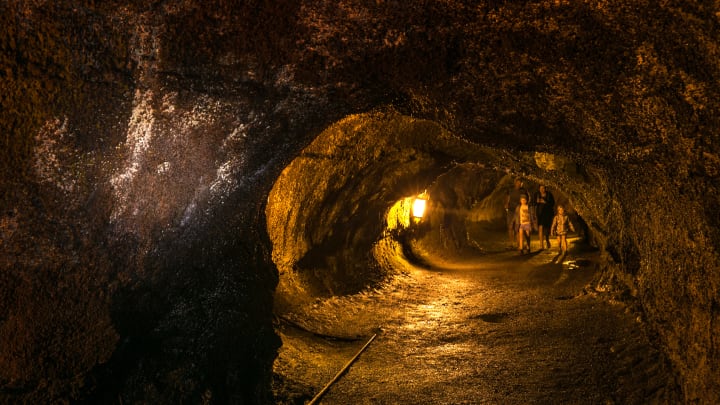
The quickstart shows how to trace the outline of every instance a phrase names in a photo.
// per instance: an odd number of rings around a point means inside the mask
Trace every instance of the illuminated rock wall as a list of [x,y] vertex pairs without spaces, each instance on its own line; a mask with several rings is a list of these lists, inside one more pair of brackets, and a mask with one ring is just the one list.
[[[649,330],[673,362],[688,402],[714,403],[720,394],[720,306],[718,184],[720,174],[718,36],[717,7],[698,2],[505,2],[449,1],[412,5],[400,1],[273,1],[56,2],[11,0],[0,4],[1,153],[0,390],[3,399],[48,402],[71,399],[161,402],[267,402],[271,363],[279,343],[272,330],[273,293],[278,279],[265,209],[277,177],[323,130],[352,114],[389,111],[433,122],[455,137],[499,151],[492,166],[563,188],[585,220],[608,261],[599,288],[637,296]],[[364,161],[390,185],[411,172],[373,169],[376,149],[352,145],[334,158],[336,191],[357,180],[343,164]],[[428,152],[412,173],[437,170],[436,162],[462,154],[447,146],[430,145],[410,131],[403,143]],[[285,241],[303,239],[313,246],[332,228],[301,221],[286,229]],[[323,205],[332,194],[307,194],[297,203],[359,211],[349,203]],[[357,278],[327,278],[333,291],[364,282]],[[376,130],[366,140],[383,145],[386,133]],[[381,224],[359,239],[366,247]],[[463,155],[462,161],[485,162],[485,157]],[[404,195],[387,194],[387,208]],[[296,176],[297,182],[312,183],[317,177]],[[537,152],[559,156],[553,163]],[[338,253],[321,251],[318,261]]]

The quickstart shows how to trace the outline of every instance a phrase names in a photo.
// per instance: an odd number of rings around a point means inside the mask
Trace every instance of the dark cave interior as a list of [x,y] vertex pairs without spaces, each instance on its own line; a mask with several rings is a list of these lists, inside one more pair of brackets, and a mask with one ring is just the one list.
[[[394,278],[393,263],[410,232],[416,254],[445,254],[484,249],[483,231],[502,228],[501,194],[515,176],[523,178],[530,189],[545,183],[571,212],[587,244],[598,251],[602,266],[590,285],[608,299],[632,302],[644,329],[670,363],[685,403],[713,403],[720,400],[720,316],[720,219],[714,207],[720,199],[720,23],[718,6],[704,2],[588,1],[431,1],[410,5],[394,1],[181,1],[121,2],[12,0],[0,3],[0,81],[2,88],[0,135],[0,401],[34,403],[272,403],[272,366],[282,342],[275,329],[277,312],[320,298],[355,294]],[[429,196],[426,218],[413,222],[408,206],[421,192]]]

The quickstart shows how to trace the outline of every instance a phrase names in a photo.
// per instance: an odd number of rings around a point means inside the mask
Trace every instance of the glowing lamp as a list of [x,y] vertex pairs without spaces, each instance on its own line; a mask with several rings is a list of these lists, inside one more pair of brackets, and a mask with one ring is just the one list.
[[412,207],[412,211],[413,217],[418,218],[422,218],[424,214],[427,200],[422,198],[416,198],[413,203]]

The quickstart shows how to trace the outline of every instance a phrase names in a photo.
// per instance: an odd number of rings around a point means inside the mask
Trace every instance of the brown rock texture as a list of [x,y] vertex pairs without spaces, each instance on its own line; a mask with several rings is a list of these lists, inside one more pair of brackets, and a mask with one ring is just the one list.
[[[273,296],[279,277],[273,257],[274,218],[266,218],[267,199],[281,174],[313,141],[333,143],[320,135],[349,117],[362,121],[364,145],[341,139],[349,151],[304,157],[314,161],[314,174],[294,173],[297,184],[326,184],[315,172],[334,168],[333,193],[301,193],[311,220],[366,200],[362,218],[381,218],[399,193],[374,189],[377,184],[408,185],[408,176],[440,174],[459,162],[542,181],[564,191],[605,257],[605,271],[595,287],[635,299],[649,332],[672,363],[687,403],[712,403],[720,401],[720,267],[718,263],[720,180],[720,5],[698,1],[420,1],[285,1],[174,0],[145,2],[8,0],[0,4],[0,399],[5,402],[271,403],[270,372],[279,342],[272,324]],[[291,258],[316,269],[315,294],[346,293],[388,276],[375,268],[366,275],[347,277],[326,261],[328,257],[368,264],[368,251],[358,250],[381,238],[382,226],[369,221],[303,222],[288,231],[308,233],[287,236],[321,246],[321,257]],[[349,245],[322,237],[359,234]],[[454,142],[428,141],[434,134],[446,136]],[[420,131],[399,123],[427,123]],[[375,183],[357,176],[382,176]]]

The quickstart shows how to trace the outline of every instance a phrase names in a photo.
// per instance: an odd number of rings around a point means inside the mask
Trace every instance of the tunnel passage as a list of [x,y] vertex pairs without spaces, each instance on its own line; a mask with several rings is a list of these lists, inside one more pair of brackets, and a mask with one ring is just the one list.
[[[720,200],[720,74],[717,6],[706,2],[507,2],[445,1],[429,3],[389,2],[201,2],[194,0],[151,2],[8,1],[1,2],[3,61],[2,150],[3,194],[10,210],[2,211],[2,339],[22,350],[4,350],[2,388],[18,389],[11,382],[37,375],[37,391],[85,389],[89,372],[114,351],[117,325],[109,320],[106,300],[118,298],[107,276],[119,271],[147,291],[141,314],[165,319],[163,342],[194,348],[179,355],[165,351],[172,364],[158,363],[157,376],[182,376],[173,365],[186,365],[192,382],[199,382],[207,346],[196,349],[199,336],[216,348],[248,346],[242,359],[259,357],[255,349],[272,317],[261,304],[236,305],[244,297],[270,298],[274,284],[263,217],[257,213],[280,172],[320,130],[345,115],[390,104],[413,116],[430,119],[481,145],[527,145],[530,154],[499,157],[500,167],[565,186],[602,246],[609,264],[603,275],[638,299],[650,330],[671,357],[689,402],[719,403],[720,325],[720,220],[714,202]],[[137,243],[133,232],[118,234],[108,226],[125,205],[115,202],[112,182],[134,155],[147,156],[129,195],[145,219]],[[282,268],[281,289],[293,274],[310,274],[312,260],[303,253],[321,243],[304,231],[313,228],[329,241],[336,236],[300,221],[287,227],[297,242],[277,243],[281,230],[271,229],[275,249],[287,251],[288,265]],[[573,157],[588,173],[537,167],[548,162],[531,150]],[[155,374],[144,357],[133,363],[132,392],[149,394],[141,376]],[[155,273],[177,282],[172,306],[156,308],[168,285],[151,281]],[[75,344],[78,331],[98,338],[102,346]],[[217,375],[219,382],[248,366],[242,361]],[[175,215],[197,214],[197,222],[168,223]],[[179,232],[188,244],[157,246],[158,238],[178,240]],[[411,195],[432,182],[423,179],[397,198]],[[334,276],[315,286],[341,291]],[[173,262],[158,268],[145,260],[145,251],[154,251],[156,263]],[[296,198],[310,210],[333,207]],[[169,384],[158,392],[188,393]],[[52,170],[34,170],[42,157]],[[138,336],[156,335],[156,323]],[[383,227],[371,218],[373,233]],[[195,281],[208,287],[188,290]],[[248,336],[237,340],[237,328]],[[379,203],[372,214],[382,215]]]
[[[521,168],[527,171],[528,182],[541,182],[540,176],[548,173],[550,162],[566,162],[560,158],[553,160],[551,155],[523,154],[525,160],[520,160],[513,153],[472,144],[462,140],[430,121],[411,118],[395,112],[380,112],[347,117],[326,129],[283,170],[269,195],[266,210],[268,233],[273,245],[272,258],[280,273],[275,302],[276,310],[320,296],[350,294],[384,280],[392,270],[387,261],[404,250],[407,256],[431,255],[469,248],[482,250],[483,232],[504,230],[504,191],[512,184],[513,171]],[[427,217],[420,220],[409,220],[412,199],[422,193],[430,194]],[[522,161],[532,162],[527,168],[517,164]],[[568,197],[561,193],[560,199],[568,202]]]
[[[426,215],[411,227],[411,232],[401,237],[407,255],[421,264],[434,259],[446,260],[450,263],[469,254],[489,253],[513,249],[518,245],[510,242],[507,233],[506,213],[504,208],[508,190],[512,188],[515,179],[520,178],[527,196],[533,197],[543,181],[529,179],[494,169],[489,169],[476,163],[462,163],[454,166],[437,177],[427,189],[428,206]],[[562,188],[548,188],[552,195],[556,206],[562,205],[567,212],[581,237],[590,243],[589,233],[584,220],[578,213],[571,200]],[[537,245],[538,233],[532,232],[531,239],[533,246]]]

